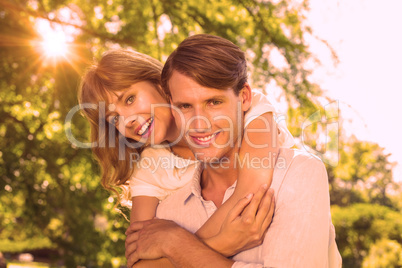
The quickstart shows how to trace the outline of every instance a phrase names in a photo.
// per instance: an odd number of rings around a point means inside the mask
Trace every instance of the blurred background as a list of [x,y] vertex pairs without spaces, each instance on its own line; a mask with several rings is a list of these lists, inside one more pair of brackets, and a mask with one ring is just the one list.
[[133,49],[150,55],[163,62],[181,41],[191,34],[204,33],[219,35],[232,41],[246,51],[250,67],[250,83],[268,94],[285,114],[289,129],[297,139],[299,148],[315,153],[326,162],[329,178],[332,218],[336,229],[338,246],[343,258],[344,267],[402,267],[402,207],[401,176],[402,147],[397,120],[402,88],[399,80],[402,69],[401,1],[345,0],[322,1],[262,0],[136,0],[85,0],[0,0],[0,267],[14,267],[124,267],[124,234],[129,222],[122,216],[129,211],[120,207],[121,213],[114,208],[115,198],[100,186],[99,169],[89,149],[78,148],[67,139],[65,131],[71,131],[77,141],[88,142],[89,126],[79,112],[74,115],[71,122],[65,122],[66,114],[77,105],[77,92],[81,76],[86,68],[105,51],[120,47]]

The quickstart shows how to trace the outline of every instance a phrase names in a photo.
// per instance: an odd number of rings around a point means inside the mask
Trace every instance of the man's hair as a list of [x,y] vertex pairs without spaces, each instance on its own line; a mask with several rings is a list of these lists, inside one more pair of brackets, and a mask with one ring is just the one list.
[[240,48],[228,40],[217,36],[204,34],[200,34],[189,37],[183,41],[169,57],[166,62],[162,71],[161,81],[163,90],[167,96],[171,97],[169,86],[169,82],[174,70],[191,78],[201,86],[225,90],[230,89],[234,90],[237,96],[247,81],[247,66],[244,53]]

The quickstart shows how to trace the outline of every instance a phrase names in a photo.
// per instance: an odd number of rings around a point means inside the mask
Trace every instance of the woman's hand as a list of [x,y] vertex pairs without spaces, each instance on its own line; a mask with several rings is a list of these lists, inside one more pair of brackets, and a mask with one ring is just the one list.
[[220,232],[215,237],[204,239],[204,242],[209,246],[220,253],[225,256],[231,256],[236,254],[241,251],[252,248],[259,245],[263,242],[266,232],[272,220],[275,208],[274,193],[272,189],[267,190],[267,185],[262,185],[254,196],[251,194],[239,200],[229,213],[223,223]]

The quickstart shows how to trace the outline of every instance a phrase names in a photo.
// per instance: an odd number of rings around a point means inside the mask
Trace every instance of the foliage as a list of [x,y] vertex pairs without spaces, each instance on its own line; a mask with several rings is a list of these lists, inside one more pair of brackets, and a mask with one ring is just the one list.
[[377,242],[371,246],[369,253],[365,258],[363,262],[363,268],[380,267],[402,267],[402,249],[401,245],[395,241],[386,239],[382,239]]
[[49,238],[43,237],[42,238],[32,239],[27,239],[23,241],[17,241],[19,242],[8,240],[10,239],[0,240],[0,252],[4,252],[17,253],[25,251],[29,251],[37,249],[50,248],[52,248],[52,244]]
[[366,202],[397,208],[398,206],[396,202],[391,201],[391,197],[390,193],[395,192],[399,187],[393,180],[392,169],[395,164],[390,162],[388,159],[390,155],[385,154],[383,149],[378,144],[371,142],[359,141],[352,137],[347,140],[341,140],[342,143],[339,150],[340,158],[339,164],[335,167],[328,166],[329,177],[331,190],[331,204],[343,206],[347,206],[353,203]]
[[[384,261],[391,261],[395,258],[398,247],[395,243],[401,246],[402,242],[402,216],[399,211],[395,211],[383,206],[371,204],[355,204],[345,207],[333,206],[331,211],[333,223],[337,232],[337,244],[343,258],[343,267],[361,267],[363,259],[367,256],[365,265],[372,265],[373,262],[381,262],[381,258],[373,259],[373,254],[379,251],[378,247],[385,244],[389,246],[381,249],[385,252],[389,251],[388,255],[383,255]],[[374,266],[377,267],[391,267],[386,265],[384,266]]]

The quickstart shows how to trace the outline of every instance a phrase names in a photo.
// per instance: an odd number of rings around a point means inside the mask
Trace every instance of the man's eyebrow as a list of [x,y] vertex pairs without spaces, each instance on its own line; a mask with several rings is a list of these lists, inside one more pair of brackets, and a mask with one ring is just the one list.
[[187,105],[191,105],[191,104],[184,102],[179,101],[175,102],[174,101],[172,102],[174,106],[178,106],[186,104]]

